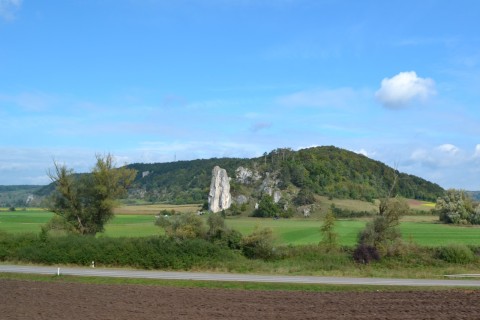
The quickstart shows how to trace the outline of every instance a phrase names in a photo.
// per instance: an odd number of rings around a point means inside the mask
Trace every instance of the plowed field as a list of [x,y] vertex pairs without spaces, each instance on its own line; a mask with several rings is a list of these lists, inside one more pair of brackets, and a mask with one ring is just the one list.
[[15,280],[0,280],[0,319],[68,319],[72,320],[111,319],[238,319],[419,319],[480,319],[480,291],[467,290],[357,293],[351,292],[324,293],[276,291],[251,291],[216,289],[180,288],[134,285],[103,285],[39,282]]

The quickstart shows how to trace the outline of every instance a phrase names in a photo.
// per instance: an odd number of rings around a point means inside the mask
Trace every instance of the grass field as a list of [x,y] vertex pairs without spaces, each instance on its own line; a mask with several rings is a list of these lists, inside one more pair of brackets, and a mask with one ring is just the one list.
[[[454,226],[436,223],[437,217],[427,215],[425,216],[412,216],[404,217],[400,226],[404,240],[427,246],[438,246],[453,243],[480,245],[480,227]],[[271,228],[279,244],[289,244],[294,245],[318,243],[321,239],[320,228],[323,222],[318,219],[281,219],[277,220],[241,217],[235,217],[226,219],[227,225],[245,234],[251,233],[256,227],[263,228]],[[155,219],[154,215],[159,212],[159,207],[148,208],[153,213],[149,214],[147,208],[142,208],[141,214],[127,214],[128,210],[134,211],[132,206],[122,210],[106,227],[106,232],[98,236],[119,237],[136,237],[158,235],[163,233],[161,228],[154,226]],[[41,226],[51,218],[52,213],[38,209],[33,210],[9,212],[0,212],[0,230],[13,233],[38,233]],[[363,228],[368,219],[357,219],[355,220],[337,220],[336,225],[336,231],[339,235],[339,240],[342,245],[354,245],[359,231]],[[173,208],[177,211],[188,210],[185,206],[178,207],[168,206],[168,208]]]

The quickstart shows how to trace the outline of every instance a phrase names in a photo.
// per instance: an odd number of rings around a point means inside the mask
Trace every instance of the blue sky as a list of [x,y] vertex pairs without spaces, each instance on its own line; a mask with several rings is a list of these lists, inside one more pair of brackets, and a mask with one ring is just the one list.
[[120,164],[139,162],[160,162],[217,157],[253,157],[280,147],[301,148],[324,145],[333,145],[351,150],[437,183],[446,188],[480,189],[480,1],[394,0],[388,1],[278,0],[70,0],[63,1],[0,0],[0,184],[44,184],[49,182],[46,172],[56,160],[80,172],[89,170],[94,164],[95,154],[112,153]]

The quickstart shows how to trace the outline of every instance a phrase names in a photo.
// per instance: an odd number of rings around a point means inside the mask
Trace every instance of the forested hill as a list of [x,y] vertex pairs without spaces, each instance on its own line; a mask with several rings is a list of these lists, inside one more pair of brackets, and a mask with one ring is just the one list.
[[31,205],[38,205],[39,203],[32,195],[42,188],[42,186],[34,185],[12,185],[8,186],[0,185],[0,207],[25,207]]
[[[320,195],[330,196],[336,198],[345,198],[370,200],[385,196],[394,184],[395,174],[397,176],[394,193],[409,198],[435,201],[444,191],[440,186],[415,176],[397,172],[393,169],[382,163],[353,152],[331,146],[322,146],[294,151],[290,149],[277,149],[261,157],[249,159],[231,158],[219,158],[165,163],[143,164],[132,164],[127,167],[139,170],[132,190],[140,197],[153,201],[169,201],[180,203],[206,201],[213,167],[217,165],[225,169],[231,179],[232,193],[244,192],[245,186],[236,181],[236,170],[241,166],[257,173],[260,178],[257,185],[268,175],[276,181],[274,186],[282,191],[306,189]],[[249,188],[255,188],[255,182]]]

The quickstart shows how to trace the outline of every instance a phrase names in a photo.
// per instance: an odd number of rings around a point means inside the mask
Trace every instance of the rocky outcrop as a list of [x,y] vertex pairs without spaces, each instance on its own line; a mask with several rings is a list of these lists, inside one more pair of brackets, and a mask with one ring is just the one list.
[[258,173],[251,170],[247,168],[241,166],[236,169],[236,179],[239,183],[246,184],[250,184],[253,182],[257,181],[261,178]]
[[282,197],[282,195],[280,191],[278,190],[277,190],[273,192],[273,199],[274,203],[278,203]]
[[274,202],[274,203],[278,203],[282,197],[282,193],[277,189],[277,185],[278,185],[280,181],[279,180],[274,178],[275,177],[271,175],[267,171],[266,175],[259,188],[259,192],[262,194],[266,194],[272,197]]
[[244,195],[239,195],[235,198],[235,202],[240,205],[248,203],[248,197],[247,197]]
[[215,166],[212,172],[212,177],[209,194],[208,198],[209,210],[213,212],[217,212],[228,209],[231,205],[231,201],[230,186],[229,179],[226,170],[219,167],[220,166]]

